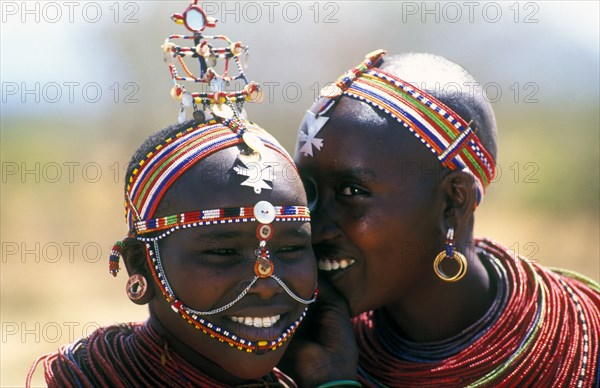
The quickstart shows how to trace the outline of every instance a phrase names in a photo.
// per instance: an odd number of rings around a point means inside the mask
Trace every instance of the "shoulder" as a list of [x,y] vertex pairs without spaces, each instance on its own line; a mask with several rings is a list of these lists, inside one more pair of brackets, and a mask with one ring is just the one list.
[[[40,357],[33,365],[28,375],[27,381],[29,385],[36,368],[41,363],[44,369],[44,377],[46,382],[50,387],[59,386],[76,386],[89,387],[113,381],[112,377],[116,378],[115,382],[119,380],[117,375],[112,376],[104,366],[113,364],[113,360],[106,360],[107,349],[103,349],[102,344],[106,344],[106,340],[132,335],[141,324],[133,323],[99,328],[86,337],[81,338],[72,343],[60,347],[57,351]],[[99,375],[103,376],[102,382],[97,379]],[[102,368],[102,373],[98,374],[98,368]]]

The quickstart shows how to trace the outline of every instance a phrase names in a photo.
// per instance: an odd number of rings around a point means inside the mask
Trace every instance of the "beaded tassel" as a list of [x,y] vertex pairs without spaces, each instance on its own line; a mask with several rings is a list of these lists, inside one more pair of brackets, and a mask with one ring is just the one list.
[[120,269],[119,265],[119,261],[122,254],[123,241],[117,241],[113,246],[110,252],[109,261],[109,271],[115,278]]

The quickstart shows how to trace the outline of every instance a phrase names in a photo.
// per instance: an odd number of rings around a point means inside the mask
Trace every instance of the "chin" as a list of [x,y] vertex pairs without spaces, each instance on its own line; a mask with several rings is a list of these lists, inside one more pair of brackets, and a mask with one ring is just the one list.
[[358,285],[350,290],[345,290],[335,287],[341,294],[343,296],[347,303],[350,315],[352,318],[360,315],[361,314],[378,308],[377,306],[367,300],[364,293],[361,292],[362,288]]
[[236,351],[243,355],[242,359],[237,358],[235,359],[232,358],[227,365],[222,365],[223,368],[238,378],[245,380],[256,380],[268,375],[279,362],[283,355],[287,345],[284,345],[278,349],[261,354],[251,353],[243,353],[237,350]]

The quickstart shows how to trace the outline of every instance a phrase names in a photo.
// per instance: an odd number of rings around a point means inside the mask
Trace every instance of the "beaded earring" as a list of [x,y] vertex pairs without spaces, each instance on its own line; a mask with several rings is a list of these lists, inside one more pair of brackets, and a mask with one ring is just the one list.
[[115,242],[110,252],[109,259],[109,271],[115,278],[120,270],[119,261],[122,254],[123,242],[122,240]]
[[[467,271],[467,261],[464,255],[454,249],[454,228],[449,228],[446,238],[445,246],[445,250],[439,253],[434,260],[433,267],[436,274],[439,278],[447,282],[455,282],[463,278]],[[459,266],[458,272],[452,276],[448,276],[440,267],[441,262],[447,258],[455,260]]]

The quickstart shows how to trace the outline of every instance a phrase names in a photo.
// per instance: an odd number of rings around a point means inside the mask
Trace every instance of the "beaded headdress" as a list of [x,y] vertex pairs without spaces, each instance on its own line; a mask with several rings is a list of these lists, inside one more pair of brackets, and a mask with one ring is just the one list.
[[[186,122],[186,108],[193,108],[193,125],[166,139],[140,161],[127,178],[125,198],[126,217],[131,236],[144,243],[148,265],[156,283],[174,311],[199,330],[213,338],[247,352],[260,352],[277,349],[295,330],[305,315],[306,309],[291,326],[274,341],[252,341],[246,340],[211,323],[207,317],[221,312],[231,307],[245,296],[254,284],[261,279],[270,278],[276,281],[290,297],[302,304],[307,305],[315,301],[316,291],[311,299],[304,299],[294,293],[276,274],[267,244],[274,234],[273,222],[310,222],[309,208],[302,206],[275,206],[267,201],[259,201],[250,206],[202,210],[192,209],[184,213],[155,218],[156,209],[167,191],[186,171],[208,156],[226,148],[237,147],[240,153],[230,170],[242,177],[240,185],[251,187],[256,194],[272,189],[271,183],[275,179],[270,165],[263,163],[261,154],[270,149],[281,155],[294,167],[293,159],[270,134],[247,120],[243,105],[244,101],[255,101],[260,99],[260,89],[258,84],[247,80],[240,57],[249,48],[240,42],[233,42],[223,35],[204,35],[203,30],[216,26],[216,20],[207,16],[197,4],[197,0],[192,0],[190,6],[181,14],[173,14],[172,19],[178,24],[183,24],[193,35],[170,35],[161,46],[174,84],[170,94],[180,102],[179,123]],[[175,295],[163,269],[158,242],[177,230],[210,225],[256,222],[258,245],[255,251],[254,275],[247,286],[235,299],[223,306],[207,311],[199,311],[185,304]],[[119,270],[119,260],[124,242],[120,241],[113,247],[109,261],[109,271],[115,277]],[[191,82],[202,85],[209,89],[197,92],[190,92],[178,82]],[[199,60],[199,76],[194,75],[185,63],[184,58]],[[195,47],[184,47],[173,44],[174,39],[193,40]],[[239,74],[233,76],[230,71],[230,61],[235,62]],[[188,77],[180,77],[176,66],[178,62]],[[223,71],[219,73],[215,68],[220,59],[224,61]],[[244,83],[239,89],[225,91],[236,82]],[[225,41],[227,47],[216,47],[212,41]],[[213,116],[210,120],[205,119],[207,110]]]
[[377,50],[366,55],[364,61],[341,76],[334,84],[324,87],[319,98],[306,114],[306,130],[299,133],[299,151],[306,156],[313,156],[314,148],[319,151],[323,146],[323,140],[316,137],[328,119],[327,112],[331,110],[342,95],[363,101],[379,109],[396,120],[417,137],[425,147],[435,154],[444,167],[465,172],[473,176],[477,185],[477,203],[480,202],[487,186],[495,175],[495,163],[468,123],[456,113],[433,96],[409,83],[376,67],[381,61],[386,52],[382,50]]

